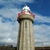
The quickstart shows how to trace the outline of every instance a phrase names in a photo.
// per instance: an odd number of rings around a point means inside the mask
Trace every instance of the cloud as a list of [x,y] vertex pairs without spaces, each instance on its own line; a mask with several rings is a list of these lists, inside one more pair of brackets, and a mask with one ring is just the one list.
[[35,14],[34,12],[35,16],[35,21],[37,21],[39,23],[46,23],[44,22],[49,23],[50,23],[50,17],[46,16],[42,16],[41,14],[36,14],[38,13]]
[[50,17],[41,15],[41,14],[36,13],[32,13],[35,14],[34,25],[33,27],[34,31],[35,44],[35,46],[49,46],[50,45],[49,41],[50,43]]
[[9,18],[16,17],[14,15],[18,16],[17,15],[17,13],[20,12],[20,9],[16,8],[18,9],[8,9],[4,8],[6,9],[0,9],[0,14],[4,17]]
[[32,3],[36,0],[19,0],[19,1],[28,3]]
[[50,26],[43,24],[41,25],[36,25],[32,26],[34,27],[34,33],[35,37],[34,35],[35,39],[35,43],[37,43],[41,44],[41,47],[43,42],[43,47],[45,43],[49,43],[50,41]]
[[0,9],[0,18],[2,18],[2,20],[0,21],[5,22],[12,22],[13,23],[17,21],[17,18],[18,14],[17,16],[18,12],[22,11],[21,10],[17,8],[15,9],[16,8],[12,9],[8,9],[4,8],[5,9]]
[[8,43],[9,44],[13,44],[14,46],[14,43],[17,43],[18,31],[18,23],[16,21],[13,26],[9,21],[8,23],[4,23],[0,22],[0,44],[1,42],[6,44],[5,45]]
[[0,0],[0,9],[5,8],[18,8],[22,6],[20,5],[23,5],[27,3],[32,3],[36,1],[34,0]]
[[[15,9],[11,10],[13,9],[9,10],[11,9],[2,9],[2,12],[0,9],[0,15],[1,13],[0,18],[0,43],[7,45],[8,44],[13,44],[14,46],[17,42],[18,32],[18,25],[19,25],[17,21],[17,13],[14,13],[19,11],[15,11],[18,9]],[[6,21],[8,22],[2,23],[2,20],[4,20],[4,18],[8,18],[12,19],[12,22],[5,20]],[[14,21],[15,19],[15,23]],[[12,11],[12,12],[11,13],[11,11]],[[4,14],[4,12],[5,12],[5,13]],[[7,12],[9,13],[6,13]],[[9,15],[8,16],[8,14],[9,14]],[[11,43],[11,42],[12,42],[13,43]]]
[[36,0],[0,0],[2,3],[2,1],[7,2],[5,1],[10,2],[17,2],[15,3],[22,2],[31,3],[35,1]]
[[[6,8],[2,8],[4,9],[0,9],[0,44],[2,45],[3,44],[7,45],[8,44],[16,45],[17,41],[18,33],[18,25],[19,25],[17,21],[17,16],[18,12],[22,11],[21,10],[17,8],[10,8],[12,9]],[[12,22],[10,20],[11,18]],[[5,21],[5,22],[4,23],[4,21]]]

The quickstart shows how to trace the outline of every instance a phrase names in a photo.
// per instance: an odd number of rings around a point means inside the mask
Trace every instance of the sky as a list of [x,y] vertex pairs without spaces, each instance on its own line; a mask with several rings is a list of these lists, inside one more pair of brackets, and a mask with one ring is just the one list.
[[35,46],[50,46],[50,0],[0,0],[0,45],[4,45],[13,44],[11,45],[16,46],[18,37],[18,33],[19,23],[17,22],[18,12],[21,12],[22,8],[26,5],[25,4],[30,7],[31,11],[35,16],[33,26],[34,31],[33,29],[34,33],[32,34],[34,34],[34,38]]

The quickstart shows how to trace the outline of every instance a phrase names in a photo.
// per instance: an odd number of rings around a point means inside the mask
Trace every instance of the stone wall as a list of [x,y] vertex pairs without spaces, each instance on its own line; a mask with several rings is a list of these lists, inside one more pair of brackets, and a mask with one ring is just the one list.
[[13,45],[9,45],[7,46],[0,46],[0,50],[16,50],[16,47],[11,46]]
[[[0,46],[0,50],[17,50],[17,48],[12,46],[8,46],[10,45],[6,46]],[[35,47],[35,50],[50,50],[50,47]]]
[[50,50],[50,47],[35,47],[35,50]]

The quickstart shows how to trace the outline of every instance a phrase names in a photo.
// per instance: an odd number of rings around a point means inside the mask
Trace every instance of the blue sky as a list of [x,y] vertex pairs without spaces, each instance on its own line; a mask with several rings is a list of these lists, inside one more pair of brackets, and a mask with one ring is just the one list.
[[44,16],[50,16],[50,0],[46,1],[48,0],[36,0],[36,2],[35,3],[31,3],[34,5],[30,7],[34,7],[30,9],[34,10],[33,11],[38,13]]
[[17,42],[18,33],[18,29],[19,25],[17,21],[17,15],[19,11],[20,13],[25,4],[27,4],[30,8],[32,12],[35,16],[33,27],[34,31],[34,36],[35,46],[50,46],[50,0],[0,0],[0,44],[6,44],[4,45],[11,44],[15,46]]

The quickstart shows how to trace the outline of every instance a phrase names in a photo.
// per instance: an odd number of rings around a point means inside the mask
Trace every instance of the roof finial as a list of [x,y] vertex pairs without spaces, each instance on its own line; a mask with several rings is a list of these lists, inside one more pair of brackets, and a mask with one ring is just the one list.
[[28,7],[26,3],[25,2],[25,6],[23,7]]

